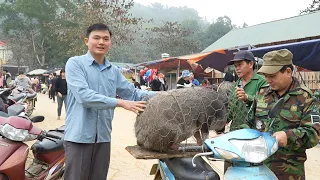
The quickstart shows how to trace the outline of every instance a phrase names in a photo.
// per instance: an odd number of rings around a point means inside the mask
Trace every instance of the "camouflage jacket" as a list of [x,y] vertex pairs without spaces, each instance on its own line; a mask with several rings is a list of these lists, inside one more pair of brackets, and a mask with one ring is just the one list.
[[[303,86],[295,78],[288,92],[282,96],[285,100],[285,104],[278,118],[276,118],[272,126],[272,133],[279,131],[285,131],[287,135],[288,141],[287,146],[283,147],[279,147],[278,151],[268,159],[264,163],[276,174],[279,179],[288,179],[293,180],[297,179],[301,180],[305,179],[304,164],[306,160],[306,149],[311,148],[317,145],[319,141],[320,129],[320,125],[311,123],[311,113],[317,113],[318,110],[316,106],[315,99],[310,90]],[[267,86],[260,89],[256,95],[257,105],[255,116],[255,128],[261,131],[269,131],[269,125],[271,121],[268,117],[268,112],[274,104],[279,98],[276,92]]]
[[314,95],[317,99],[317,101],[319,112],[320,110],[320,89],[316,89],[318,90],[315,90]]

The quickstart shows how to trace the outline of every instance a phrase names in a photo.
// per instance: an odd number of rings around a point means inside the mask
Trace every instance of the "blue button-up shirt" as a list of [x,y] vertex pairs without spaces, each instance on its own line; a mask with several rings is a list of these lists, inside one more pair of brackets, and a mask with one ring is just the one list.
[[[82,143],[107,142],[111,141],[112,120],[114,115],[114,110],[117,105],[116,93],[122,98],[128,100],[140,100],[143,94],[154,95],[154,92],[144,91],[134,88],[134,85],[125,78],[117,67],[112,65],[106,58],[103,65],[98,64],[89,52],[87,54],[80,56],[76,56],[69,59],[66,65],[66,78],[68,89],[66,112],[66,123],[64,140],[73,142]],[[124,118],[123,121],[127,121]]]

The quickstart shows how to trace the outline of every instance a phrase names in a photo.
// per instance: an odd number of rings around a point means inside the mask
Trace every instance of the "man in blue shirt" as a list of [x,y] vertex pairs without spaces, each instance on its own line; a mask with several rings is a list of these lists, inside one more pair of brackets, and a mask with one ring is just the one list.
[[[111,122],[113,118],[115,108],[120,107],[137,113],[145,108],[145,102],[140,100],[143,95],[154,95],[154,92],[143,91],[135,88],[133,84],[126,80],[117,67],[112,65],[105,57],[109,50],[111,45],[111,38],[112,34],[107,25],[99,23],[90,26],[87,31],[85,42],[88,48],[87,54],[80,56],[71,57],[66,64],[66,77],[68,88],[66,115],[66,124],[64,142],[66,157],[65,179],[72,180],[105,180],[107,176],[110,159],[110,147],[112,124]],[[115,99],[117,94],[123,99]]]

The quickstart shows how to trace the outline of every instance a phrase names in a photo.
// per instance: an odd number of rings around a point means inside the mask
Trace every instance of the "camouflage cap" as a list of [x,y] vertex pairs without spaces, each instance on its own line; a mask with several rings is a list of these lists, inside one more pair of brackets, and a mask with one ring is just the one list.
[[266,53],[263,57],[263,63],[262,67],[258,70],[258,73],[269,74],[273,74],[279,71],[284,65],[288,65],[292,64],[293,54],[287,49],[280,49],[282,50],[277,50]]

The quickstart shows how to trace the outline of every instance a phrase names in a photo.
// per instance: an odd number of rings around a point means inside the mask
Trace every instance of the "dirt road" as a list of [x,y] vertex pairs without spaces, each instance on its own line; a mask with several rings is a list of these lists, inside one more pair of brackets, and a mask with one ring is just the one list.
[[[150,169],[155,160],[137,160],[132,157],[125,149],[126,146],[136,144],[136,139],[135,139],[133,126],[135,121],[135,114],[125,110],[121,108],[117,108],[115,112],[115,116],[113,122],[112,144],[111,163],[107,180],[150,180],[153,178],[149,174]],[[59,127],[65,123],[64,119],[65,115],[64,109],[63,108],[62,116],[61,120],[57,120],[57,103],[52,103],[52,100],[48,99],[48,95],[39,94],[34,115],[42,115],[46,118],[43,122],[35,124],[34,125],[45,130],[53,129],[54,128]],[[308,155],[308,159],[306,163],[306,168],[307,180],[318,180],[320,175],[320,145],[307,151]],[[218,165],[221,170],[221,163]]]

